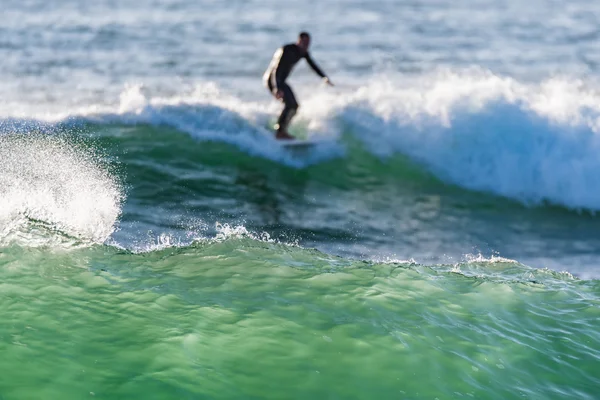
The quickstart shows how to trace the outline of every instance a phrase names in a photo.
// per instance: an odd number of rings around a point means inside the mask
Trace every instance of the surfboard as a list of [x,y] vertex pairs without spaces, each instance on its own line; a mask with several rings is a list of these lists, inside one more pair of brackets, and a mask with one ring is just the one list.
[[292,139],[288,140],[278,140],[281,146],[288,148],[302,148],[311,147],[316,145],[320,142],[319,141],[307,139],[306,140],[302,139]]
[[[273,139],[281,146],[287,149],[308,149],[322,143],[322,139],[311,139],[308,135],[309,133],[308,126],[305,126],[300,122],[291,127],[289,131],[291,135],[295,137],[295,139]],[[277,119],[267,121],[264,127],[274,138],[275,134],[272,128]]]

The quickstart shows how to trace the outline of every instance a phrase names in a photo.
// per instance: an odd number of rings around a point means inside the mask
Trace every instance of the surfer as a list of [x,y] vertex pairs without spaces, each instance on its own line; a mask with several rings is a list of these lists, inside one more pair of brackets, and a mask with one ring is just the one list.
[[295,65],[300,59],[305,58],[310,67],[320,76],[321,76],[328,85],[333,86],[332,82],[328,78],[314,62],[310,56],[308,50],[310,43],[310,35],[306,32],[301,32],[296,43],[291,43],[283,46],[276,51],[270,64],[263,77],[266,85],[273,96],[284,103],[284,107],[275,126],[276,134],[276,139],[295,139],[288,133],[287,129],[299,106],[292,90],[289,85],[285,82],[288,76]]

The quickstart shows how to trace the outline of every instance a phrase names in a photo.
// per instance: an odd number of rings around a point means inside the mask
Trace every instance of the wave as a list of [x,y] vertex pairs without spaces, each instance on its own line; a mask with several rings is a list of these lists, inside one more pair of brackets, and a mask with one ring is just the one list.
[[[260,365],[261,376],[281,375],[268,389],[278,397],[285,397],[294,378],[309,376],[298,389],[303,397],[331,397],[332,392],[349,399],[348,378],[359,377],[359,383],[350,389],[362,399],[379,390],[387,398],[397,397],[399,388],[417,398],[451,397],[463,393],[479,398],[512,398],[535,392],[545,398],[593,398],[600,381],[596,372],[600,356],[597,322],[600,287],[597,281],[582,281],[563,275],[531,269],[510,260],[483,260],[444,266],[347,260],[311,250],[252,238],[233,228],[233,234],[219,240],[199,241],[186,247],[157,249],[138,254],[103,245],[54,255],[42,249],[8,249],[0,259],[0,271],[7,300],[2,303],[6,329],[16,344],[5,347],[4,360],[20,358],[24,345],[34,357],[64,358],[64,362],[52,364],[52,375],[72,373],[85,367],[89,377],[101,377],[96,382],[84,375],[85,394],[115,379],[102,373],[119,363],[143,385],[158,377],[169,384],[152,386],[155,393],[184,393],[194,397],[217,397],[233,383],[243,390],[248,387],[247,377]],[[109,385],[101,393],[116,396],[139,389],[130,385]],[[210,380],[220,383],[220,375],[227,378],[221,386],[211,386]],[[477,274],[460,273],[465,268],[474,269],[477,264]],[[15,327],[25,319],[28,325],[15,333]],[[326,388],[318,376],[332,377]],[[375,367],[365,369],[365,360]]]
[[[555,288],[566,284],[575,284],[588,281],[574,276],[566,271],[559,272],[544,268],[535,268],[524,265],[515,260],[494,256],[488,257],[466,254],[461,260],[449,263],[426,264],[412,260],[380,259],[361,259],[349,258],[326,253],[314,248],[306,248],[293,241],[289,242],[273,238],[266,232],[253,232],[241,225],[235,226],[216,222],[213,235],[207,236],[198,232],[190,240],[183,242],[168,235],[160,235],[153,240],[129,249],[115,243],[88,243],[84,246],[76,246],[77,250],[94,257],[111,259],[117,256],[122,262],[129,258],[132,262],[140,256],[149,264],[175,258],[191,256],[210,259],[214,257],[221,259],[246,257],[274,264],[309,270],[316,274],[343,273],[355,270],[369,270],[377,276],[391,276],[396,268],[407,271],[411,271],[434,280],[441,277],[450,279],[455,276],[482,282],[491,282],[506,284],[544,285]],[[71,240],[71,244],[75,243],[75,238],[71,238],[66,234],[46,227],[46,235],[53,235],[56,242]],[[22,254],[22,243],[14,243],[4,245],[3,250],[6,254],[16,253]],[[53,257],[43,245],[34,247],[43,247],[38,251]],[[44,224],[37,221],[38,230],[44,229]]]
[[496,194],[528,204],[553,203],[571,208],[597,210],[600,206],[600,179],[595,171],[600,166],[597,154],[600,147],[600,97],[586,90],[582,82],[549,81],[536,85],[527,85],[510,79],[482,73],[468,76],[449,74],[415,83],[412,87],[402,89],[393,84],[376,83],[357,92],[340,111],[343,120],[374,153],[384,158],[396,153],[405,154],[441,179],[468,189]]
[[537,83],[526,83],[478,69],[457,72],[447,71],[417,78],[398,76],[376,77],[359,88],[340,89],[335,93],[318,90],[305,97],[296,122],[297,129],[309,135],[323,139],[325,143],[304,154],[292,154],[271,141],[266,126],[277,113],[278,105],[271,101],[247,101],[222,91],[213,84],[199,86],[193,93],[171,98],[151,97],[140,85],[126,88],[115,107],[90,107],[65,115],[55,115],[52,123],[75,124],[82,122],[99,124],[167,126],[188,134],[196,140],[230,143],[248,155],[261,157],[293,167],[303,168],[337,159],[353,164],[360,154],[349,152],[348,140],[359,141],[361,148],[384,162],[398,156],[405,157],[441,181],[467,189],[501,196],[530,205],[549,203],[573,209],[600,210],[600,178],[596,171],[599,167],[600,96],[591,89],[595,86],[579,80],[555,79]]

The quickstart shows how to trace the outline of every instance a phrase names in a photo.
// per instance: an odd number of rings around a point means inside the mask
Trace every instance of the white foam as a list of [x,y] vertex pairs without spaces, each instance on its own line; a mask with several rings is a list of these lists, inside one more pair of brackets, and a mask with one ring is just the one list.
[[[551,202],[573,208],[600,209],[600,151],[600,95],[587,88],[580,80],[555,79],[536,84],[527,84],[475,69],[459,73],[446,72],[409,81],[400,77],[395,80],[375,80],[346,97],[344,102],[333,105],[327,114],[340,118],[373,153],[385,158],[397,153],[406,154],[445,181],[470,189],[494,193],[527,203]],[[316,97],[315,102],[329,105]]]
[[337,143],[330,130],[312,131],[313,138],[320,137],[319,145],[302,154],[291,152],[274,140],[272,131],[266,128],[268,120],[278,114],[277,102],[270,107],[263,102],[246,102],[234,96],[221,92],[215,84],[209,82],[204,85],[198,85],[189,93],[179,96],[168,98],[157,97],[151,98],[140,84],[127,87],[121,95],[117,112],[105,113],[84,112],[80,115],[86,119],[98,122],[113,122],[127,124],[146,124],[170,126],[188,134],[199,140],[224,142],[234,145],[250,154],[267,158],[294,167],[304,167],[328,159],[340,156],[344,149]]

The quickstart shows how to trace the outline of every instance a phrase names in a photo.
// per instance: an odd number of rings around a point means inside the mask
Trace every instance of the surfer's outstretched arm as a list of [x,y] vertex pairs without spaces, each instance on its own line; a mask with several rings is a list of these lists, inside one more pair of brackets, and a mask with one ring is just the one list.
[[308,53],[307,53],[305,57],[307,62],[317,75],[321,76],[329,85],[333,86],[333,84],[320,68],[317,65],[312,59]]

